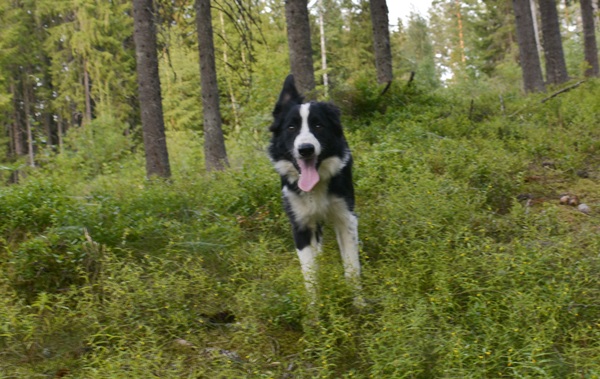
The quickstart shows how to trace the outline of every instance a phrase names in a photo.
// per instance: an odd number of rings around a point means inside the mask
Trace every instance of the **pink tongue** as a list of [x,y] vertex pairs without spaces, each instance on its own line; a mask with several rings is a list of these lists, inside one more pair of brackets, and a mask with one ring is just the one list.
[[305,192],[310,192],[319,181],[320,179],[318,172],[316,169],[316,159],[306,160],[300,159],[297,161],[300,168],[300,177],[298,185],[301,190]]

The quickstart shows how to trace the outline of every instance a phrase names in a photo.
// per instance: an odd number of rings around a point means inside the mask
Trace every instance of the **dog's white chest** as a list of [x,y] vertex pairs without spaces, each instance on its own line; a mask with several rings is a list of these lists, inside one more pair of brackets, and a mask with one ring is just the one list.
[[344,214],[347,209],[343,200],[327,192],[328,183],[320,183],[312,192],[302,192],[299,194],[293,191],[289,190],[287,186],[283,186],[283,195],[287,200],[296,221],[302,225],[311,225],[331,219],[331,214]]

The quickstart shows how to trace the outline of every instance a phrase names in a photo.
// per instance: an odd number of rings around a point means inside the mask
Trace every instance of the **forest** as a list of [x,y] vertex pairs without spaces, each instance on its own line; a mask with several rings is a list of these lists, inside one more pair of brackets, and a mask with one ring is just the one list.
[[[0,378],[489,378],[600,378],[600,86],[597,45],[599,13],[597,0],[434,0],[428,13],[390,20],[385,0],[0,0],[0,337]],[[331,101],[340,108],[345,134],[352,149],[365,307],[357,307],[344,275],[333,231],[325,226],[316,303],[307,294],[281,198],[280,180],[266,154],[273,109],[285,77],[291,72],[308,100]]]

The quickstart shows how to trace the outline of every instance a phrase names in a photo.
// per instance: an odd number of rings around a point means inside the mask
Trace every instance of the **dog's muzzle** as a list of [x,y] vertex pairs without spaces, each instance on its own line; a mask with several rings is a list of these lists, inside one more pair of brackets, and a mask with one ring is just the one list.
[[313,144],[306,143],[302,144],[298,147],[298,153],[300,157],[305,159],[309,158],[314,155],[315,151],[315,147]]

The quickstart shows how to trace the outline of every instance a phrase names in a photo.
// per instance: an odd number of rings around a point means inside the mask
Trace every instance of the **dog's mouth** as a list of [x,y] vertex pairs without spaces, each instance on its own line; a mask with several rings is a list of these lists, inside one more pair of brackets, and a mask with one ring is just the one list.
[[320,179],[320,177],[317,168],[317,158],[313,156],[309,158],[302,158],[297,160],[297,163],[300,169],[300,175],[298,183],[298,187],[305,192],[310,192],[316,186]]

